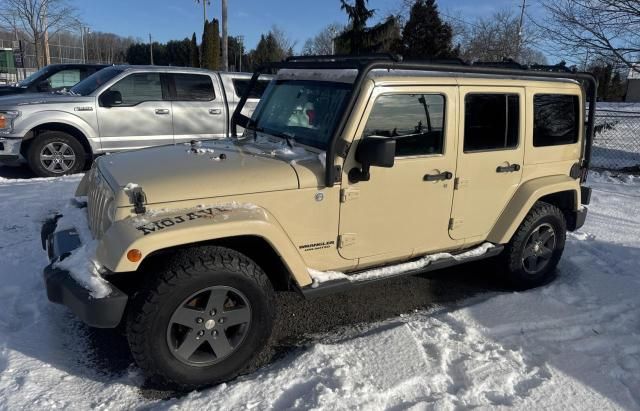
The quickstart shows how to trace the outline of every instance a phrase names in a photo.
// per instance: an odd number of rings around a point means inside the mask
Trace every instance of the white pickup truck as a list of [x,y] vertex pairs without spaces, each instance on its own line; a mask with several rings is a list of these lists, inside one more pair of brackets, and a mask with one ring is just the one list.
[[[155,66],[111,66],[95,73],[65,92],[53,94],[28,94],[0,97],[0,164],[9,164],[25,160],[36,175],[46,177],[81,172],[95,156],[106,153],[204,139],[228,137],[231,117],[250,80],[250,73],[222,73],[199,69]],[[249,97],[242,113],[250,115],[271,78],[265,75]]]

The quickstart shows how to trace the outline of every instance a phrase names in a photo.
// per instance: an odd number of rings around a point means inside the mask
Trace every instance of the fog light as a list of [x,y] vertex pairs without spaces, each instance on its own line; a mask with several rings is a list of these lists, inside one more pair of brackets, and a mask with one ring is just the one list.
[[128,251],[127,256],[128,260],[132,262],[138,262],[141,260],[142,256],[142,254],[140,250],[136,249],[132,249]]

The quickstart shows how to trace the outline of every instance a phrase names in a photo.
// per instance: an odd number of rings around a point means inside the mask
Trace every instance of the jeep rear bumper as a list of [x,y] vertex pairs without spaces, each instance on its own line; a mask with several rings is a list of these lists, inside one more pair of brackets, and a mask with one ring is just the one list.
[[69,229],[56,232],[56,224],[58,217],[54,217],[43,224],[41,234],[43,247],[47,253],[51,263],[43,271],[48,300],[54,303],[65,305],[81,320],[89,326],[100,328],[115,328],[121,321],[128,300],[128,296],[110,283],[111,292],[105,298],[95,298],[91,296],[90,292],[75,280],[68,271],[55,267],[55,263],[69,255],[69,253],[81,245],[78,234],[75,229]]

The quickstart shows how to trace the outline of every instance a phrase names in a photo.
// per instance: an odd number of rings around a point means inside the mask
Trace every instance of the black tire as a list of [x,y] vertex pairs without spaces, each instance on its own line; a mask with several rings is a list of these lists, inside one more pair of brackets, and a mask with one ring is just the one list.
[[[564,249],[566,238],[566,221],[563,212],[554,205],[543,202],[537,202],[527,215],[505,248],[501,259],[501,263],[507,281],[517,290],[525,290],[547,284],[556,276],[556,268]],[[553,235],[553,240],[546,237]]]
[[[204,246],[190,249],[180,253],[172,260],[164,271],[159,273],[134,295],[128,309],[127,328],[127,337],[134,359],[154,385],[184,391],[230,380],[242,372],[256,367],[260,359],[260,354],[267,350],[272,330],[275,312],[273,287],[262,269],[246,256],[230,249],[212,246]],[[249,323],[237,326],[222,326],[220,319],[230,312],[223,308],[213,315],[206,309],[198,308],[198,322],[191,331],[186,331],[182,345],[179,340],[187,328],[173,321],[178,312],[197,312],[191,308],[199,305],[197,301],[203,294],[207,306],[213,299],[214,293],[226,292],[224,307],[233,298],[240,301],[242,311],[249,307]],[[232,338],[236,338],[237,345],[225,356],[217,357],[213,347],[222,334],[231,347]],[[180,349],[190,336],[204,340],[190,356],[181,356]],[[244,333],[240,339],[230,331]],[[212,328],[204,328],[212,320]],[[196,337],[202,331],[203,337]]]
[[82,144],[74,137],[66,133],[58,131],[46,131],[39,134],[30,144],[27,151],[27,161],[30,168],[37,176],[44,177],[53,177],[81,172],[84,168],[86,160],[86,152]]

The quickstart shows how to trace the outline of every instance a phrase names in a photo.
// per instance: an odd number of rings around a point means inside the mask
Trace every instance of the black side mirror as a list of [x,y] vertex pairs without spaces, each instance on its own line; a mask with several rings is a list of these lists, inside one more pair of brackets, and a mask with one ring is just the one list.
[[396,143],[395,139],[387,137],[370,136],[363,139],[358,143],[355,159],[362,164],[362,169],[354,168],[349,171],[349,179],[354,182],[363,181],[368,181],[370,178],[370,166],[390,168],[393,167],[395,159]]
[[50,84],[48,80],[45,80],[37,84],[37,90],[40,92],[48,92],[52,90],[51,84]]
[[104,107],[111,107],[123,104],[122,103],[122,96],[120,92],[116,90],[108,90],[102,94],[99,99],[100,105]]

